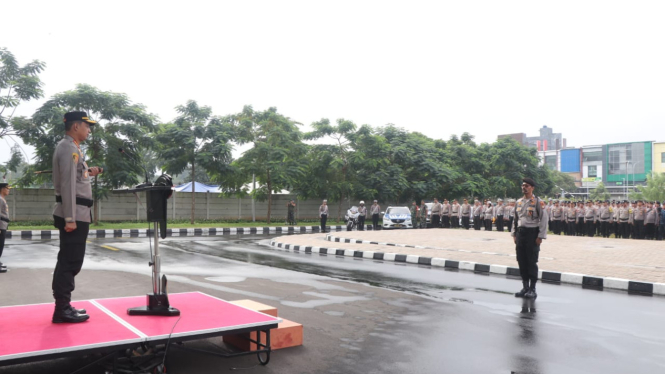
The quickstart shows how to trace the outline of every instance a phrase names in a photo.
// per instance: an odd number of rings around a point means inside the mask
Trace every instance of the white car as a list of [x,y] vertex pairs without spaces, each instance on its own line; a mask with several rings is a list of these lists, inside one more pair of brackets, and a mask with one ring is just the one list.
[[405,207],[388,207],[383,217],[382,229],[405,228],[413,228],[412,219],[409,208]]

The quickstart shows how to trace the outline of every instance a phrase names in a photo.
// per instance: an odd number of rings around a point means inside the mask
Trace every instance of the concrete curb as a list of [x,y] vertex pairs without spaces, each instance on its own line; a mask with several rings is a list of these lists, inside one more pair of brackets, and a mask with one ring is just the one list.
[[[315,226],[260,227],[242,228],[200,228],[178,229],[167,229],[167,237],[206,236],[213,236],[243,234],[263,234],[286,233],[316,233],[320,232],[320,226]],[[130,237],[139,237],[152,236],[153,229],[119,229],[117,230],[89,230],[88,238],[97,238]],[[59,237],[59,230],[44,230],[40,231],[6,231],[6,239],[18,238],[19,239],[31,239],[36,238],[47,239]],[[346,230],[346,226],[327,226],[327,231],[339,231]]]
[[[359,251],[355,250],[294,245],[277,242],[271,239],[270,246],[278,250],[311,253],[329,254],[341,256],[408,263],[472,271],[476,273],[486,274],[490,273],[495,274],[520,277],[520,273],[518,268],[501,265],[489,264],[412,255],[371,251]],[[544,282],[557,284],[564,283],[580,285],[584,288],[599,290],[610,289],[626,291],[632,293],[647,295],[665,295],[665,284],[633,281],[624,279],[609,277],[602,277],[573,273],[563,273],[543,270],[539,270],[539,279]],[[389,243],[372,242],[355,239],[340,238],[330,235],[326,235],[326,240],[333,242],[363,244],[385,245],[389,246],[415,248],[428,248],[417,246]]]

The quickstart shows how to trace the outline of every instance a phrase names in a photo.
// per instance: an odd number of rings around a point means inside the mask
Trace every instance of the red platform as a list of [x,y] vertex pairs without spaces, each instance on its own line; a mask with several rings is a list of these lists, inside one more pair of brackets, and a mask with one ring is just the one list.
[[102,299],[74,302],[73,307],[86,309],[91,318],[84,323],[72,324],[52,324],[53,303],[42,304],[0,307],[0,366],[29,361],[34,361],[102,349],[111,350],[134,346],[144,342],[157,342],[167,340],[173,328],[172,340],[180,341],[275,328],[282,320],[278,318],[242,307],[199,292],[169,294],[170,304],[181,311],[181,317],[147,316],[131,316],[126,313],[128,308],[146,305],[146,296]]

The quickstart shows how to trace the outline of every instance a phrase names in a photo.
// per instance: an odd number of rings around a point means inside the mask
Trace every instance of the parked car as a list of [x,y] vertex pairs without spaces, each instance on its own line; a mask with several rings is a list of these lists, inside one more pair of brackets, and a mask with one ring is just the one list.
[[382,229],[405,228],[413,228],[412,219],[409,208],[402,206],[397,207],[388,207],[385,212],[383,217]]

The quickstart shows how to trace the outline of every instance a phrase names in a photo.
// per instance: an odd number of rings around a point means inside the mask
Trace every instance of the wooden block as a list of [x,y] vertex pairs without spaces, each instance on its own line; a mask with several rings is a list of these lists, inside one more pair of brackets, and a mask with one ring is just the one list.
[[[272,350],[276,350],[291,347],[303,345],[303,325],[286,319],[282,318],[283,322],[278,324],[277,328],[271,330],[271,346]],[[230,344],[243,351],[252,351],[257,350],[257,345],[247,340],[247,336],[251,339],[256,340],[256,332],[246,334],[232,335],[224,336],[224,342]],[[265,334],[261,332],[261,342],[265,344],[266,340]]]
[[[278,324],[277,328],[271,330],[271,346],[272,350],[280,349],[303,345],[303,325],[286,319],[282,318],[283,322]],[[256,345],[252,344],[254,350]],[[262,336],[262,340],[266,339]]]
[[274,317],[278,317],[278,313],[277,308],[260,303],[255,301],[249,300],[238,300],[234,301],[230,301],[230,303],[236,305],[260,312]]
[[[270,306],[251,300],[246,299],[244,300],[229,301],[230,303],[252,310],[260,312],[274,317],[278,317],[278,313],[277,308]],[[256,344],[251,343],[251,347],[249,339],[248,341],[249,334],[240,334],[238,335],[227,335],[223,337],[223,342],[230,344],[243,351],[256,350]],[[256,339],[256,333],[252,333],[251,339]],[[264,335],[262,341],[265,342],[265,337]]]

